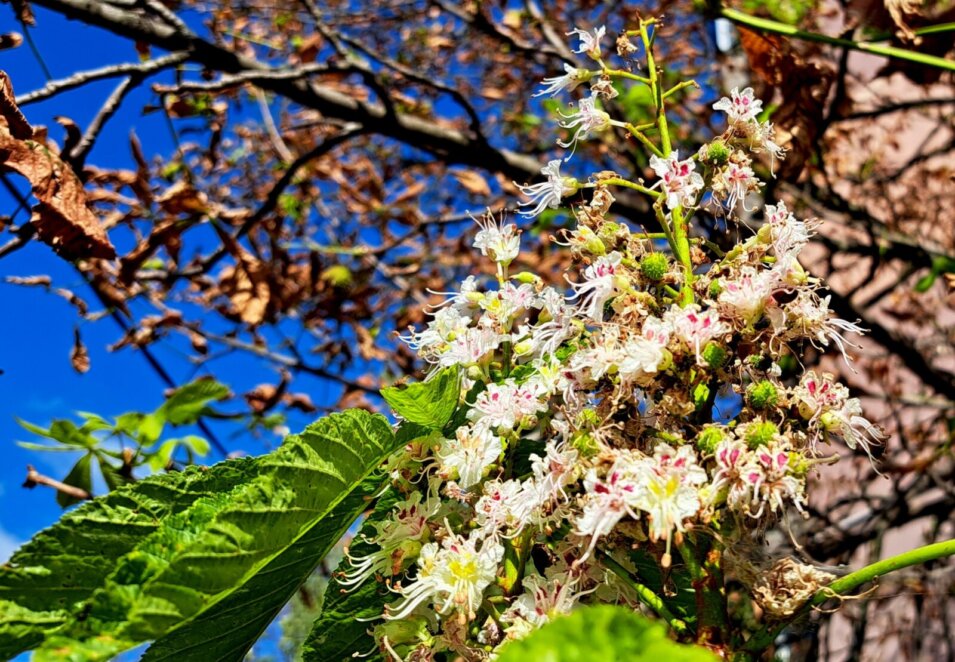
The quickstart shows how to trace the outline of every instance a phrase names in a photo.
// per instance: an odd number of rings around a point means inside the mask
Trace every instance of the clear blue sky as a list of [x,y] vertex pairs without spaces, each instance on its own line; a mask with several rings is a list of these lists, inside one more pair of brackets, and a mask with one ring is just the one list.
[[[36,453],[17,447],[17,440],[39,441],[16,424],[14,416],[45,426],[53,418],[72,418],[75,411],[91,411],[109,417],[131,410],[150,411],[160,404],[164,387],[140,355],[129,349],[110,354],[105,348],[121,336],[118,326],[108,318],[95,323],[80,322],[71,306],[61,298],[37,288],[18,287],[2,282],[8,276],[50,275],[57,286],[73,289],[96,309],[91,295],[71,266],[55,256],[47,246],[36,242],[0,261],[0,307],[8,321],[0,326],[0,493],[0,562],[4,561],[17,545],[56,520],[61,512],[50,489],[22,489],[28,463],[55,477],[62,477],[77,457],[71,454]],[[98,29],[87,27],[36,7],[38,27],[31,32],[54,79],[111,63],[138,60],[131,43]],[[169,154],[172,142],[162,114],[141,115],[142,105],[158,101],[146,85],[132,94],[106,128],[87,162],[104,167],[130,165],[128,134],[134,128],[147,154]],[[112,79],[65,93],[49,101],[26,106],[23,110],[31,124],[49,126],[51,137],[62,143],[62,132],[52,117],[65,114],[84,128],[118,80]],[[25,42],[20,48],[0,52],[0,68],[9,74],[18,95],[40,87],[47,81],[42,69]],[[275,381],[274,371],[251,359],[219,361],[214,366],[218,378],[239,393],[263,382]],[[180,384],[188,381],[197,374],[180,349],[167,343],[155,346],[156,353]],[[85,376],[75,373],[68,362],[74,327],[78,322],[90,353],[92,368]],[[234,436],[235,429],[218,427],[218,436],[231,449],[257,454],[280,440]],[[317,405],[335,400],[335,387],[303,377],[296,387],[308,392]],[[0,31],[19,30],[9,4],[0,4]],[[16,205],[5,191],[0,190],[0,213],[10,214]],[[288,421],[293,430],[302,427],[309,420],[301,416]],[[9,175],[22,191],[28,190],[24,179]],[[28,217],[21,211],[15,221],[20,224]]]

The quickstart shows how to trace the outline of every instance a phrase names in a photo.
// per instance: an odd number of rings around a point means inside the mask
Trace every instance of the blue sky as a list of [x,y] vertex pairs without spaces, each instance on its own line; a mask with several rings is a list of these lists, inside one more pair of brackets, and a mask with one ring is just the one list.
[[[2,281],[9,276],[51,275],[56,286],[72,289],[97,309],[81,278],[45,245],[35,242],[0,261],[0,305],[8,322],[0,326],[0,459],[0,561],[4,561],[18,544],[52,523],[62,514],[50,489],[22,489],[28,463],[55,477],[62,477],[77,458],[71,454],[38,453],[17,447],[16,441],[37,440],[15,423],[15,416],[45,426],[53,418],[72,418],[75,411],[91,411],[109,417],[131,410],[150,411],[160,404],[164,386],[136,351],[107,352],[106,346],[120,338],[120,329],[108,318],[95,323],[80,322],[71,306],[64,299],[37,288],[16,287]],[[54,79],[119,61],[135,62],[138,56],[130,43],[98,29],[87,27],[37,7],[38,28],[31,32]],[[132,94],[112,119],[87,161],[98,166],[129,166],[128,134],[134,129],[148,155],[170,153],[172,142],[162,114],[141,115],[143,105],[157,101],[146,85]],[[63,134],[52,117],[65,114],[84,128],[117,82],[117,78],[74,90],[48,101],[24,106],[23,111],[32,125],[48,125],[51,137],[61,142]],[[9,74],[18,95],[41,87],[47,81],[42,68],[26,45],[0,53],[0,68]],[[275,381],[274,371],[251,358],[215,363],[216,376],[239,393],[262,382]],[[153,349],[179,384],[203,374],[185,360],[183,351],[173,344],[161,343]],[[235,436],[235,430],[220,426],[215,431],[229,449],[259,454],[280,440]],[[91,357],[92,368],[86,375],[78,375],[68,361],[74,328],[78,323]],[[304,377],[296,387],[308,391],[315,403],[327,403],[337,398],[334,387]],[[0,23],[5,31],[16,26],[9,4],[0,4]],[[16,205],[5,191],[0,190],[0,213],[10,214]],[[288,421],[293,430],[302,427],[309,419],[299,416]],[[13,175],[9,178],[23,191],[28,191],[25,181]],[[21,223],[28,217],[21,211],[14,222]]]

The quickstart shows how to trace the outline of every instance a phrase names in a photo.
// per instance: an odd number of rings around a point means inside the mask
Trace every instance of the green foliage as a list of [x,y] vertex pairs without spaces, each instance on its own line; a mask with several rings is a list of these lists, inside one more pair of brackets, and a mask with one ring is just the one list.
[[460,393],[459,378],[457,368],[452,367],[443,369],[427,381],[401,386],[389,387],[381,390],[382,396],[391,407],[394,413],[413,423],[440,430],[451,418],[458,404]]
[[400,444],[385,418],[359,410],[325,417],[299,435],[291,435],[276,452],[258,459],[226,462],[209,469],[156,476],[97,499],[70,513],[18,552],[0,574],[0,657],[11,657],[24,650],[40,646],[35,659],[103,660],[145,641],[158,640],[145,659],[240,660],[257,637],[381,487],[384,477],[376,470]]
[[506,645],[501,651],[498,662],[591,662],[595,660],[615,660],[631,662],[709,662],[717,659],[712,653],[700,647],[678,644],[667,638],[666,629],[662,624],[652,622],[624,607],[601,605],[581,608],[569,615],[557,618],[525,638]]
[[[191,426],[210,412],[210,403],[229,397],[229,389],[221,383],[206,379],[200,379],[174,390],[160,407],[151,413],[129,412],[120,415],[112,422],[94,413],[78,412],[79,417],[83,419],[80,425],[66,419],[56,419],[46,428],[17,419],[24,429],[55,443],[18,442],[21,447],[42,452],[83,452],[62,482],[92,494],[94,464],[108,488],[112,490],[129,481],[137,467],[145,465],[155,472],[174,466],[177,455],[186,466],[209,453],[209,441],[194,434],[159,442],[166,426]],[[56,501],[64,508],[75,504],[79,499],[59,492]],[[117,447],[109,441],[121,441],[121,449]]]

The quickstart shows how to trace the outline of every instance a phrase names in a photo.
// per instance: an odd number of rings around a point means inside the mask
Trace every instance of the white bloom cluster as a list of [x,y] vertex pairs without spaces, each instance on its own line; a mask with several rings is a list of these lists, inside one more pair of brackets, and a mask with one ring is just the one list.
[[[811,237],[814,225],[798,220],[783,203],[765,206],[763,229],[727,253],[710,258],[703,269],[684,256],[690,239],[671,229],[673,256],[659,251],[659,242],[608,218],[610,176],[592,179],[593,201],[576,209],[579,225],[565,237],[577,265],[566,289],[545,285],[541,276],[507,271],[520,254],[520,230],[489,215],[480,221],[474,246],[497,264],[496,280],[471,277],[436,310],[428,326],[403,338],[424,362],[459,375],[459,410],[452,427],[415,439],[392,465],[395,490],[408,496],[375,528],[377,551],[354,557],[344,585],[386,580],[401,597],[385,612],[385,619],[420,618],[429,625],[429,641],[414,643],[414,660],[445,650],[467,659],[484,659],[506,640],[524,635],[582,600],[636,604],[643,599],[626,573],[636,572],[635,552],[667,569],[677,550],[688,568],[737,541],[752,541],[791,506],[802,512],[807,502],[806,481],[819,447],[835,437],[868,453],[882,433],[862,415],[860,402],[830,375],[793,368],[799,361],[784,361],[808,345],[846,350],[845,335],[861,329],[834,317],[799,264],[798,254]],[[647,189],[665,223],[691,215],[708,193],[729,211],[758,185],[748,154],[780,151],[764,139],[770,133],[757,120],[762,105],[748,88],[714,104],[729,117],[728,131],[687,160],[674,151],[648,161],[659,179]],[[523,188],[534,214],[556,205],[579,184],[561,176],[556,159],[543,169],[548,181]],[[610,116],[595,107],[596,93],[581,101],[580,112],[562,124],[576,131],[568,146],[607,125]],[[582,52],[600,63],[603,28],[592,33],[576,30]],[[545,81],[548,91],[571,88],[588,77],[569,67],[564,77]]]

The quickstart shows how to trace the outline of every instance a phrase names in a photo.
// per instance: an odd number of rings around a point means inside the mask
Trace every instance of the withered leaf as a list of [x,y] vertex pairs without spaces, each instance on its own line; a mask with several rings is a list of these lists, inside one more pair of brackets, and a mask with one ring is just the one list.
[[71,364],[78,373],[84,374],[90,370],[90,360],[87,349],[83,343],[80,335],[79,328],[74,328],[74,343],[70,355]]
[[25,277],[9,276],[5,278],[6,283],[25,286],[36,286],[49,287],[52,282],[51,277],[47,275],[39,275],[37,276],[27,276]]
[[36,229],[38,237],[66,259],[111,258],[115,256],[115,251],[103,227],[87,205],[87,198],[82,184],[72,169],[44,144],[34,139],[34,131],[15,104],[12,86],[6,73],[0,71],[0,162],[0,168],[16,172],[28,179],[38,203],[33,209],[32,222]]
[[479,172],[472,170],[456,170],[451,173],[463,187],[469,192],[476,195],[485,196],[491,196],[491,191],[489,185],[485,178]]
[[21,45],[23,40],[22,36],[16,32],[11,32],[0,35],[0,50],[10,49],[15,48]]

